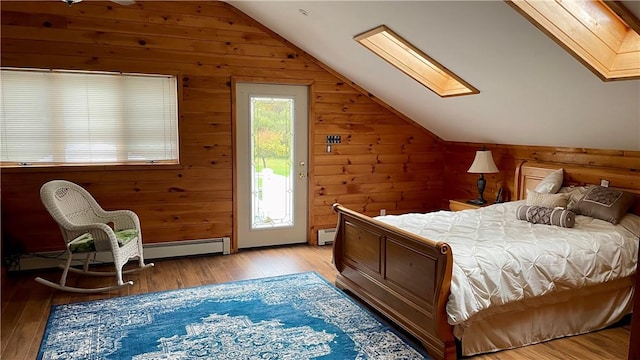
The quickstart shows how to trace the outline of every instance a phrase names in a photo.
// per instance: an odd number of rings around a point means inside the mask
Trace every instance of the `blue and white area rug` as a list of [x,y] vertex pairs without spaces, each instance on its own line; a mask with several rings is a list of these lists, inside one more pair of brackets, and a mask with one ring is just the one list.
[[334,359],[338,360],[355,359],[430,359],[422,349],[414,347],[395,331],[314,272],[235,282],[71,304],[53,306],[38,355],[38,359],[254,359]]

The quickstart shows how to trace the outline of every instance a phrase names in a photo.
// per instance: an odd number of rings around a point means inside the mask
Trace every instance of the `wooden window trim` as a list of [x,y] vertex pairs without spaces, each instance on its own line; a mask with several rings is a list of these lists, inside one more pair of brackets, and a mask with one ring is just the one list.
[[355,36],[354,40],[398,69],[441,97],[447,97],[478,94],[479,90],[474,87],[416,47],[384,25],[382,25]]
[[597,0],[585,1],[546,1],[524,0],[507,0],[507,3],[550,37],[596,75],[604,81],[640,79],[640,36],[638,32],[640,25],[638,19],[618,2]]

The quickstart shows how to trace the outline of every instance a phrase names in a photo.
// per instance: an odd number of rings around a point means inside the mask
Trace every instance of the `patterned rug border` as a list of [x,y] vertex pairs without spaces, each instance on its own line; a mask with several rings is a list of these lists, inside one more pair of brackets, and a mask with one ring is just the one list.
[[192,292],[199,289],[205,289],[215,287],[241,285],[247,283],[254,283],[266,281],[275,281],[299,278],[302,276],[311,276],[328,286],[331,290],[342,298],[358,307],[362,311],[368,314],[413,349],[426,359],[431,359],[430,355],[425,351],[424,347],[409,335],[402,332],[386,318],[374,309],[370,308],[337,287],[315,271],[304,272],[260,277],[219,283],[214,283],[174,289],[106,298],[68,303],[63,304],[51,305],[44,333],[40,343],[37,359],[41,359],[46,346],[45,341],[51,335],[53,316],[55,311],[59,308],[73,306],[81,306],[100,303],[108,303],[121,302],[125,299],[130,300],[150,298],[167,294],[175,294]]

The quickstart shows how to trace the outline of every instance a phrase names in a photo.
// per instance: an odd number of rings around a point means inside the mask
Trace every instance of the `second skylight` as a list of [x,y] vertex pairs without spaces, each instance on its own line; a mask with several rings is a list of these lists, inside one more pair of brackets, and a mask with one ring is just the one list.
[[446,97],[475,94],[479,93],[479,91],[407,41],[402,38],[384,25],[382,25],[354,37],[355,40],[400,70],[442,97]]

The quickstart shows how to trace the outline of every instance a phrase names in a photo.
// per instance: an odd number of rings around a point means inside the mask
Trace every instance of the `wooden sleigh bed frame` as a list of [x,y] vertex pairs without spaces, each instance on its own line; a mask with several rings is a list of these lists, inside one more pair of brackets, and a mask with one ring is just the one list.
[[[449,297],[452,274],[453,255],[448,243],[434,241],[405,231],[346,208],[339,204],[334,204],[333,208],[338,214],[337,232],[333,247],[335,265],[339,272],[336,281],[336,287],[349,292],[383,314],[420,341],[435,359],[456,359],[457,353],[453,327],[447,323],[446,305]],[[640,194],[640,174],[629,170],[533,162],[522,162],[515,171],[515,196],[519,199],[525,198],[527,189],[532,189],[549,173],[559,168],[564,168],[564,186],[575,185],[599,184],[601,179],[610,180],[610,186]],[[640,215],[640,199],[631,211]]]

